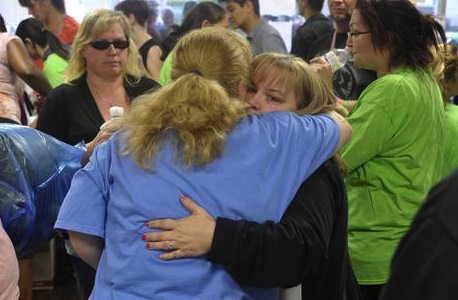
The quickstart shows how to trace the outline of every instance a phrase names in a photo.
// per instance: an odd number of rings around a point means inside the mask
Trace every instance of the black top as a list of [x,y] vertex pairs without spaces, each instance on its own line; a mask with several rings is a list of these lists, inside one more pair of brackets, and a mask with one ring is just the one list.
[[408,300],[412,299],[431,300],[445,300],[458,299],[458,193],[458,170],[432,189],[426,201],[417,214],[409,230],[400,243],[392,261],[390,276],[380,299],[385,300]]
[[[279,223],[269,221],[262,224],[241,220],[236,221],[223,218],[217,218],[212,246],[207,258],[211,261],[222,264],[235,280],[244,285],[262,287],[290,287],[302,283],[303,299],[321,299],[325,300],[344,299],[345,290],[355,291],[356,285],[349,264],[347,245],[347,232],[348,206],[345,189],[341,175],[334,164],[328,163],[322,166],[308,179],[302,185]],[[352,296],[347,299],[356,299]]]
[[[47,97],[47,100],[39,116],[37,124],[37,129],[54,137],[66,143],[73,145],[82,141],[89,142],[93,140],[99,131],[100,126],[105,122],[99,111],[87,84],[85,75],[80,78],[73,81],[69,84],[63,84],[54,89]],[[159,84],[153,80],[143,76],[138,83],[134,84],[124,81],[124,86],[130,101],[140,95],[159,88]],[[128,81],[133,82],[133,79]]]
[[140,57],[141,55],[143,66],[144,64],[145,69],[147,69],[147,65],[148,53],[150,49],[154,46],[159,46],[157,42],[152,38],[143,43],[142,45],[139,49]]
[[310,17],[306,21],[302,26],[298,28],[292,42],[292,46],[291,53],[302,58],[308,62],[311,58],[315,57],[314,53],[310,52],[312,43],[324,35],[327,35],[333,31],[333,22],[322,14],[320,13]]
[[[376,79],[376,73],[372,71],[355,68],[352,62],[348,62],[345,66],[334,73],[333,81],[334,91],[336,95],[340,98],[348,100],[354,100],[358,99],[362,92],[370,83]],[[337,32],[335,36],[334,46],[332,43],[334,35],[334,31],[317,39],[310,47],[310,53],[313,57],[322,55],[327,52],[332,48],[341,49],[345,48],[348,36],[348,32]]]

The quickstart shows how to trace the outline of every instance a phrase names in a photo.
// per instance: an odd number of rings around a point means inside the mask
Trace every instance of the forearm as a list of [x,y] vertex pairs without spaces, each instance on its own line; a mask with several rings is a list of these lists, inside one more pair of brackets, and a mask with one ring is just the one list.
[[94,141],[90,141],[86,146],[86,151],[83,155],[81,159],[81,166],[84,167],[89,161],[90,157],[92,154],[96,145]]
[[328,113],[329,116],[335,120],[339,127],[340,131],[340,137],[338,149],[339,149],[348,142],[350,138],[352,135],[352,127],[348,121],[340,114],[334,111],[332,111]]
[[160,48],[161,47],[152,47],[149,52],[148,61],[147,66],[148,72],[154,80],[158,82],[159,80],[160,75],[160,71],[162,67],[162,62],[160,58],[162,56],[162,52]]
[[232,277],[241,284],[262,287],[293,286],[300,283],[310,274],[318,273],[322,264],[326,257],[326,247],[317,235],[313,233],[313,229],[299,220],[284,220],[278,224],[268,222],[261,224],[253,222],[224,219],[217,220],[213,242],[211,249],[207,256],[210,261],[223,264]]
[[44,76],[42,73],[40,73],[37,69],[33,69],[29,71],[31,72],[24,73],[20,75],[21,79],[23,79],[31,88],[37,92],[42,95],[47,95],[52,89],[52,88],[48,81]]
[[81,233],[77,232],[70,231],[68,232],[71,244],[75,251],[81,259],[95,269],[96,269],[100,259],[104,246],[104,242],[101,238],[94,236]]
[[7,48],[7,53],[8,61],[11,67],[21,79],[22,79],[33,89],[37,92],[43,95],[47,95],[52,89],[52,88],[48,81],[40,70],[35,66],[27,51],[21,41],[17,40],[13,40],[8,43]]
[[[207,255],[208,259],[214,262],[223,264],[231,275],[241,284],[263,287],[292,286],[311,279],[322,272],[328,258],[328,248],[336,226],[346,226],[346,219],[341,219],[346,213],[345,197],[336,196],[344,191],[333,193],[335,183],[331,174],[325,167],[321,167],[308,180],[304,182],[283,216],[279,223],[267,222],[262,224],[240,220],[236,221],[222,218],[217,219],[211,249]],[[346,231],[346,227],[338,227],[343,235]],[[338,215],[342,225],[337,225]]]

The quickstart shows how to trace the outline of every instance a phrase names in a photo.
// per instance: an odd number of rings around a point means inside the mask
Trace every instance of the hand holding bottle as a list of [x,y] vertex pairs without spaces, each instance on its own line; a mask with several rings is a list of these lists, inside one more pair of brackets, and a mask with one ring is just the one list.
[[318,73],[321,78],[329,88],[333,89],[333,73],[330,65],[323,56],[313,58],[310,62],[310,65],[315,72]]
[[330,64],[332,72],[335,72],[344,66],[349,60],[351,55],[348,47],[347,47],[343,49],[333,49],[329,51],[323,55],[324,59]]
[[114,106],[110,108],[110,119],[101,125],[100,130],[96,137],[90,142],[86,146],[86,152],[81,161],[81,163],[83,166],[88,162],[89,158],[92,154],[92,153],[96,146],[107,140],[117,131],[121,128],[122,120],[122,116],[124,112],[124,107]]
[[124,112],[124,108],[119,106],[112,106],[109,111],[110,113],[110,119],[105,122],[105,123],[101,125],[100,130],[103,131],[101,130],[107,131],[113,133],[120,129],[122,117]]

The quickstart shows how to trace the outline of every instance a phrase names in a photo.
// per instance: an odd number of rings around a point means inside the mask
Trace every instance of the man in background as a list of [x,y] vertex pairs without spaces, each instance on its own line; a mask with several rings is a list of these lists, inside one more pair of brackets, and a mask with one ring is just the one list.
[[265,19],[261,18],[260,13],[259,0],[227,0],[225,1],[221,1],[226,3],[226,8],[230,15],[230,19],[233,26],[240,29],[246,34],[251,46],[253,55],[265,52],[271,52],[286,53],[287,51],[285,44],[279,32],[271,25]]
[[[330,15],[335,24],[335,30],[332,31],[313,42],[309,49],[309,53],[310,57],[314,57],[319,56],[333,49],[341,49],[345,48],[350,30],[350,19],[352,10],[357,0],[328,0]],[[340,99],[347,100],[356,100],[362,92],[376,77],[375,72],[360,69],[356,69],[350,60],[346,65],[335,73],[333,79],[334,92]],[[356,101],[345,101],[344,105],[350,112]]]
[[304,24],[298,28],[292,42],[292,46],[291,53],[303,59],[307,62],[314,57],[310,51],[312,43],[323,36],[331,35],[334,29],[332,21],[321,13],[323,6],[324,0],[299,0],[298,2],[299,12],[306,20]]

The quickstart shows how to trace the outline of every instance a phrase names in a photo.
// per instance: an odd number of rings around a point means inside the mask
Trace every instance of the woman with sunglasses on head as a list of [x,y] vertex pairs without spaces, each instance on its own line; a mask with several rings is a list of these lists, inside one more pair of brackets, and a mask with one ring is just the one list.
[[[75,38],[66,75],[67,83],[60,85],[49,94],[45,105],[38,118],[37,129],[53,136],[62,141],[73,145],[83,141],[87,144],[87,157],[91,153],[95,145],[108,138],[113,133],[105,130],[99,132],[100,128],[110,117],[110,107],[116,106],[126,108],[135,97],[158,88],[158,84],[153,80],[143,77],[138,63],[138,51],[131,40],[130,26],[126,18],[122,13],[103,9],[99,9],[88,14],[84,19]],[[73,257],[76,267],[77,278],[80,289],[80,298],[87,299],[92,288],[94,274],[94,270],[77,258]],[[78,276],[80,270],[89,275]]]

